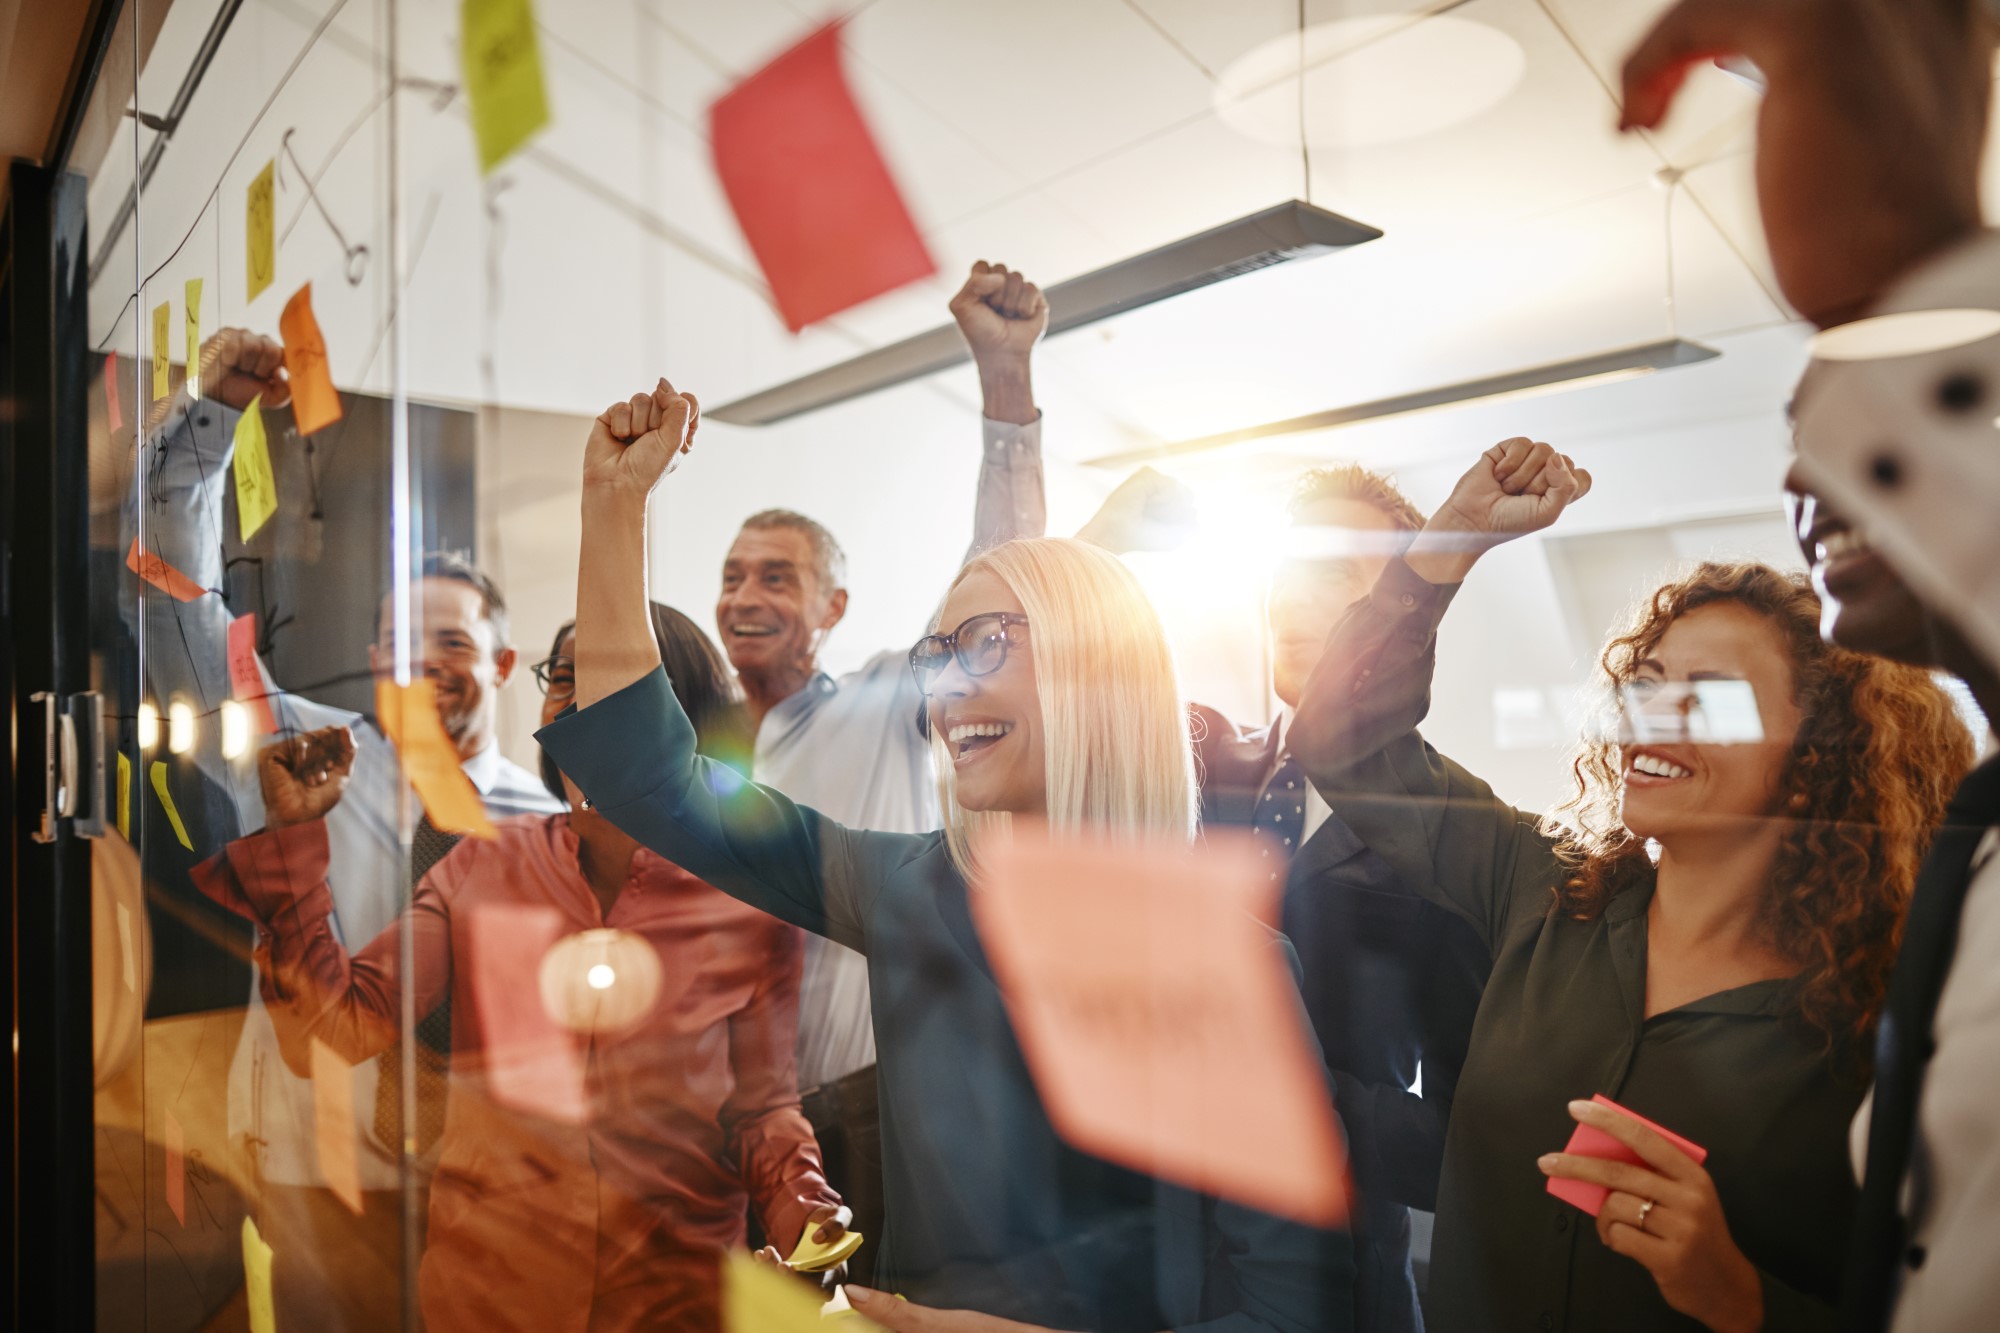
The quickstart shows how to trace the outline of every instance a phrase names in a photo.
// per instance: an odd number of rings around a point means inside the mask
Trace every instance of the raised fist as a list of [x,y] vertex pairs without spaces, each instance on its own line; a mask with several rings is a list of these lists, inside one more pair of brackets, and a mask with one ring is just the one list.
[[279,740],[259,752],[258,769],[268,828],[273,830],[322,818],[340,801],[350,776],[356,752],[352,734],[345,726],[334,726]]

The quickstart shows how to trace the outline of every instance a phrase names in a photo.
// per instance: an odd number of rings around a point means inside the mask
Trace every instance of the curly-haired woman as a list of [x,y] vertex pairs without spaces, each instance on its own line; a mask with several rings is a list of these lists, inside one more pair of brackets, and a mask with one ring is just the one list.
[[[1951,789],[1972,761],[1971,734],[1925,673],[1821,643],[1817,600],[1804,580],[1757,564],[1706,564],[1656,592],[1602,658],[1611,691],[1642,724],[1582,745],[1563,823],[1521,813],[1422,740],[1438,625],[1459,583],[1485,549],[1546,526],[1589,488],[1589,476],[1544,444],[1513,439],[1481,456],[1413,545],[1337,628],[1298,713],[1293,748],[1328,801],[1371,848],[1483,933],[1495,956],[1458,1089],[1443,1169],[1427,1312],[1435,1330],[1793,1328],[1830,1325],[1853,1190],[1846,1129],[1866,1085],[1868,1042],[1918,863]],[[1729,745],[1679,722],[1711,681],[1747,684],[1760,725]],[[1618,1164],[1560,1151],[1579,1121],[1626,1143],[1642,1164]],[[1546,1191],[1552,1177],[1608,1189],[1595,1223]],[[1708,1149],[1700,1164],[1634,1119],[1590,1103],[1598,1093]]]

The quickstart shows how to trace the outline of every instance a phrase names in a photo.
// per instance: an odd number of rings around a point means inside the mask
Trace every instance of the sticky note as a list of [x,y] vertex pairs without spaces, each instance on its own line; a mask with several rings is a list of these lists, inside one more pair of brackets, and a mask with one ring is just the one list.
[[[1645,1165],[1640,1155],[1612,1136],[1593,1126],[1578,1124],[1563,1151],[1569,1154],[1641,1166]],[[1593,1217],[1597,1216],[1610,1192],[1604,1187],[1590,1182],[1550,1177],[1546,1186],[1548,1193],[1575,1206]],[[1698,1164],[1706,1160],[1707,1150],[1599,1094],[1593,1096],[1592,1101],[1628,1116],[1658,1133]]]
[[200,365],[201,336],[200,331],[200,309],[203,281],[200,277],[186,280],[184,291],[184,316],[186,339],[186,355],[187,381],[191,397],[198,400],[202,397]]
[[246,203],[246,301],[253,301],[273,282],[275,275],[275,159],[267,162],[248,187]]
[[246,1215],[242,1229],[244,1271],[250,1333],[277,1333],[272,1290],[273,1249],[263,1240],[253,1219]]
[[232,620],[226,633],[226,645],[232,697],[250,707],[260,735],[276,735],[278,726],[269,702],[269,691],[259,666],[257,651],[257,615],[253,612]]
[[177,839],[185,849],[193,850],[192,843],[174,801],[168,785],[168,765],[163,761],[153,761],[150,772],[152,786],[169,820]]
[[119,939],[122,978],[127,991],[137,994],[138,989],[136,946],[131,913],[126,904],[121,902],[116,905],[117,928]]
[[469,919],[468,940],[476,1014],[481,1030],[488,1091],[496,1102],[554,1121],[579,1124],[587,1118],[583,1063],[577,1040],[548,1015],[536,983],[543,959],[565,930],[563,918],[555,908],[528,905],[496,904],[474,909]]
[[732,1250],[724,1255],[722,1273],[722,1326],[725,1333],[823,1333],[820,1304],[794,1279],[753,1259],[746,1251]]
[[121,837],[130,842],[130,804],[132,769],[129,758],[121,751],[117,755],[117,826]]
[[310,435],[340,420],[344,411],[332,381],[326,347],[311,305],[311,283],[306,283],[288,301],[279,321],[284,350],[284,358],[292,393],[293,415],[300,433]]
[[321,1177],[329,1190],[359,1216],[364,1210],[358,1167],[357,1146],[358,1139],[351,1066],[320,1039],[311,1039],[310,1064],[314,1098],[316,1136]]
[[824,27],[737,85],[709,108],[711,150],[720,181],[739,224],[769,284],[781,318],[792,332],[936,271],[934,263],[852,95],[842,67],[840,23]]
[[152,391],[150,401],[157,401],[166,398],[170,391],[169,343],[171,320],[170,302],[164,302],[153,309],[151,350],[152,356]]
[[1057,1131],[1079,1150],[1272,1213],[1323,1226],[1337,1225],[1346,1215],[1345,1155],[1329,1089],[1288,967],[1269,921],[1276,911],[1275,895],[1250,837],[1210,835],[1205,847],[1133,846],[1073,835],[1059,840],[1026,828],[980,847],[985,889],[972,895],[973,912],[1034,1080]]
[[183,1128],[170,1110],[164,1110],[165,1183],[164,1190],[165,1201],[179,1223],[185,1228],[186,1222],[185,1199],[185,1146]]
[[110,353],[105,356],[104,377],[104,388],[109,429],[114,432],[123,430],[122,412],[120,407],[115,353]]
[[235,427],[233,467],[241,540],[248,542],[276,510],[275,479],[269,454],[267,436],[261,412],[261,397],[259,393],[242,412]]
[[531,0],[463,0],[460,8],[463,75],[482,175],[488,174],[550,120]]
[[445,733],[436,705],[434,683],[422,678],[403,688],[388,680],[377,682],[378,723],[398,749],[406,778],[416,790],[433,825],[441,831],[491,839],[497,837],[478,791],[463,771],[456,749]]
[[207,590],[156,554],[145,550],[136,536],[128,552],[127,566],[149,584],[180,601],[191,601],[206,594]]
[[813,1238],[820,1224],[809,1224],[803,1232],[799,1243],[787,1260],[795,1269],[805,1272],[818,1272],[833,1268],[844,1262],[860,1249],[864,1239],[860,1232],[849,1230],[831,1244],[823,1244]]

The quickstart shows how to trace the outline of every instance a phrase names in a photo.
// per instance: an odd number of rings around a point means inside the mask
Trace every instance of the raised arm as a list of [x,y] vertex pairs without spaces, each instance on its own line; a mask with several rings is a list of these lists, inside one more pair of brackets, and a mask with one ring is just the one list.
[[450,987],[452,966],[449,920],[438,881],[443,865],[426,877],[407,913],[352,958],[336,936],[328,878],[329,846],[324,816],[338,800],[354,758],[353,742],[340,727],[277,742],[259,755],[268,821],[266,830],[235,840],[192,872],[196,885],[213,900],[251,920],[258,928],[257,958],[263,991],[286,1063],[296,1074],[310,1076],[310,1041],[320,1039],[349,1063],[359,1063],[387,1049],[397,1039],[401,1012],[400,931],[413,930],[417,1013],[430,1013]]
[[1004,265],[990,265],[983,260],[975,263],[967,280],[950,302],[950,309],[971,352],[980,377],[983,417],[983,452],[975,506],[974,534],[966,559],[1014,538],[1043,536],[1047,525],[1040,414],[1034,400],[1031,371],[1032,351],[1048,325],[1048,304],[1037,286]]
[[1462,581],[1484,550],[1548,525],[1589,488],[1590,477],[1545,444],[1516,439],[1497,445],[1477,460],[1402,559],[1391,560],[1369,596],[1354,605],[1337,625],[1306,687],[1291,734],[1291,749],[1336,814],[1415,891],[1436,897],[1479,929],[1489,949],[1498,944],[1517,890],[1539,882],[1553,869],[1552,852],[1536,830],[1534,817],[1501,803],[1489,786],[1431,748],[1415,730],[1428,711],[1438,625]]
[[883,865],[915,851],[923,839],[855,833],[696,753],[696,736],[664,673],[650,620],[646,583],[647,503],[652,490],[691,446],[698,421],[698,404],[662,379],[654,391],[615,405],[595,420],[586,450],[576,638],[576,705],[536,737],[589,803],[627,833],[711,884],[770,914],[858,949],[864,948],[865,897],[879,881]]

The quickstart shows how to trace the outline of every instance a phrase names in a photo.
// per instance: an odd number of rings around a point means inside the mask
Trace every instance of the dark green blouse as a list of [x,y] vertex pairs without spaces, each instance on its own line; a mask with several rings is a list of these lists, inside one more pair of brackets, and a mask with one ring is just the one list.
[[1414,729],[1428,711],[1437,626],[1456,589],[1429,585],[1398,559],[1336,629],[1297,716],[1291,746],[1332,808],[1408,885],[1469,921],[1494,951],[1495,966],[1477,1012],[1449,1126],[1426,1307],[1433,1333],[1473,1330],[1662,1330],[1700,1327],[1668,1307],[1645,1267],[1602,1246],[1589,1217],[1547,1194],[1537,1156],[1562,1148],[1574,1126],[1565,1104],[1599,1092],[1702,1145],[1734,1240],[1762,1274],[1769,1329],[1829,1328],[1854,1192],[1846,1134],[1863,1089],[1781,1020],[1787,982],[1763,982],[1718,993],[1646,1019],[1644,1011],[1649,886],[1618,893],[1598,920],[1579,921],[1552,911],[1560,867],[1534,816],[1505,805],[1488,786],[1433,750]]

